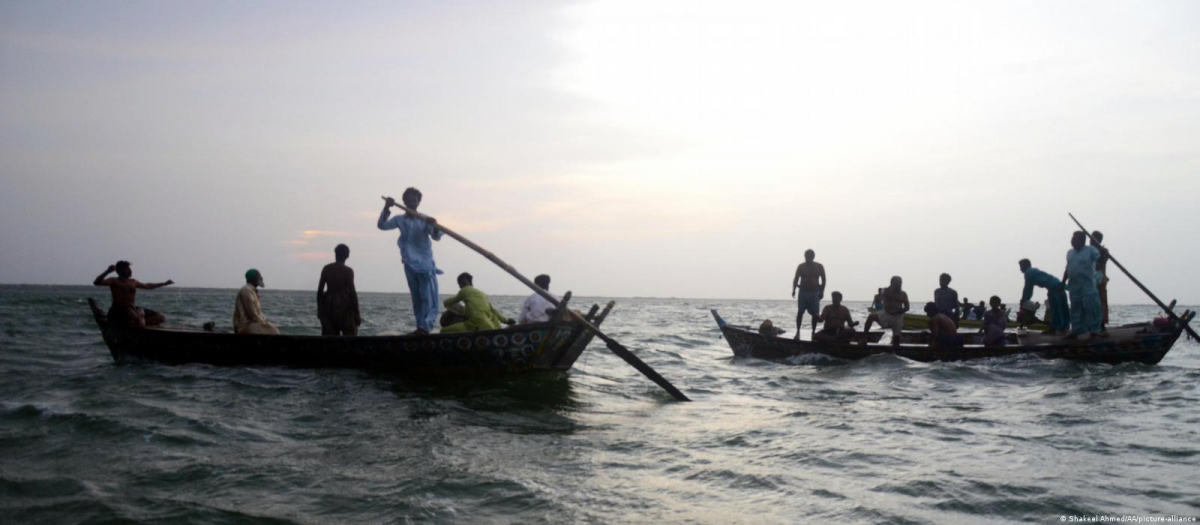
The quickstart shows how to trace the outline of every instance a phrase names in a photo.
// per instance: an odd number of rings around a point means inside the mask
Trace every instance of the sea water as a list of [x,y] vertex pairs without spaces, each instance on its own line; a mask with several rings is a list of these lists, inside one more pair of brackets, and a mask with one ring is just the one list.
[[[757,325],[763,318],[794,331],[794,302],[620,298],[603,328],[694,399],[678,403],[595,341],[568,374],[486,380],[419,380],[362,371],[113,363],[86,304],[89,295],[108,303],[106,290],[89,287],[9,287],[0,288],[0,523],[82,523],[131,521],[166,523],[589,523],[1060,522],[1096,516],[1200,516],[1200,345],[1182,338],[1159,365],[1100,365],[1023,356],[957,363],[919,363],[885,355],[852,362],[812,356],[784,363],[734,358],[708,311],[716,307],[729,322]],[[235,290],[166,289],[138,295],[144,306],[164,312],[172,325],[197,327],[209,320],[228,330]],[[286,333],[318,334],[314,292],[262,290],[263,312]],[[402,294],[361,294],[364,334],[399,334],[413,329],[409,297]],[[1145,321],[1157,314],[1153,306],[1114,306],[1112,324]],[[492,297],[498,309],[515,318],[523,297]],[[572,302],[578,308],[608,299],[577,297]],[[861,322],[866,304],[847,304]]]

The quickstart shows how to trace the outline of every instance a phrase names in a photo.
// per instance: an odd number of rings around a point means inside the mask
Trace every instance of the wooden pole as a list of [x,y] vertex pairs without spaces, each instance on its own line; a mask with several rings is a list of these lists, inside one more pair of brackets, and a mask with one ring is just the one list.
[[[1166,312],[1169,317],[1179,323],[1188,332],[1190,336],[1196,339],[1200,338],[1193,329],[1188,326],[1186,321],[1177,316],[1169,307],[1160,300],[1151,292],[1121,264],[1112,256],[1110,250],[1109,255],[1109,260],[1113,263],[1136,285],[1159,306]],[[1090,239],[1098,245],[1100,244],[1072,213],[1068,213],[1071,218],[1087,236]]]
[[[618,342],[602,332],[594,325],[572,310],[568,310],[569,314],[597,337],[604,341],[609,350],[624,360],[648,378],[665,390],[675,399],[679,401],[690,401],[690,399],[654,370]],[[560,302],[548,292],[524,276],[511,266],[492,253],[459,234],[439,223],[435,223],[437,228],[483,256],[523,283],[556,307],[560,307]],[[429,217],[392,200],[393,205],[422,219],[429,219]],[[388,197],[381,197],[386,201]]]

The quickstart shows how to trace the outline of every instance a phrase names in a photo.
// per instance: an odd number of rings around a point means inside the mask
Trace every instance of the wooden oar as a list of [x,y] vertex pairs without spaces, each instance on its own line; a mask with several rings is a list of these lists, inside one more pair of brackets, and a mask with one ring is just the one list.
[[[690,401],[690,399],[654,370],[617,341],[603,333],[594,325],[572,310],[568,310],[569,314],[596,336],[605,342],[610,351],[620,357],[679,401]],[[436,228],[467,246],[497,265],[555,306],[560,307],[560,302],[548,292],[524,276],[511,266],[493,254],[466,238],[437,222]],[[392,200],[393,205],[422,219],[429,217]],[[388,197],[381,197],[386,201]]]
[[[1136,285],[1159,306],[1163,309],[1169,317],[1179,323],[1189,334],[1193,339],[1200,339],[1196,332],[1188,326],[1187,321],[1182,319],[1174,313],[1172,309],[1165,304],[1160,300],[1151,292],[1121,264],[1112,255],[1110,250],[1108,258],[1113,263]],[[1069,213],[1071,218],[1090,239],[1098,245],[1100,244],[1084,226],[1075,218],[1073,214]]]

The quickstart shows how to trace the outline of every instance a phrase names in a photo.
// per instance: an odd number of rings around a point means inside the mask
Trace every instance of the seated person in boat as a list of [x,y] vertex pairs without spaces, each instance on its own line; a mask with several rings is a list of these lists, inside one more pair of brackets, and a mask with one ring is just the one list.
[[983,301],[980,301],[977,306],[973,309],[973,313],[976,319],[982,321],[984,316],[988,310],[987,307]]
[[1043,271],[1033,267],[1028,259],[1019,260],[1019,268],[1024,275],[1024,286],[1020,303],[1023,304],[1031,299],[1034,287],[1041,287],[1047,289],[1046,312],[1046,322],[1050,327],[1046,333],[1066,332],[1069,328],[1069,308],[1065,288],[1061,280]]
[[924,311],[929,317],[929,324],[930,336],[929,345],[934,347],[949,348],[962,347],[964,343],[964,337],[957,333],[957,325],[946,315],[938,312],[935,303],[931,302],[925,304]]
[[[548,322],[555,309],[553,304],[537,293],[533,293],[524,301],[519,318],[519,323],[524,324],[544,322]],[[550,284],[550,276],[543,274],[535,277],[534,282],[535,284],[548,292]]]
[[835,290],[831,295],[832,304],[826,305],[817,319],[824,323],[822,329],[813,335],[814,341],[825,343],[848,343],[853,339],[855,332],[854,327],[859,323],[852,320],[850,312],[847,307],[841,304],[843,295]]
[[992,296],[989,301],[991,308],[983,317],[983,326],[982,331],[984,334],[983,342],[985,346],[1004,346],[1006,343],[1005,331],[1007,327],[1007,319],[1008,311],[1002,307],[1001,299],[997,296]]
[[882,298],[883,288],[878,288],[876,293],[873,298],[872,303],[871,310],[882,310],[883,308]]
[[[174,284],[172,280],[154,284],[143,283],[132,278],[131,264],[127,261],[118,261],[115,265],[111,265],[95,279],[93,284],[97,286],[106,286],[110,288],[112,303],[107,315],[107,321],[117,326],[139,327],[154,326],[163,323],[166,318],[158,312],[137,307],[135,302],[137,289],[143,289],[150,290]],[[108,274],[114,272],[118,273],[116,278],[105,278]]]
[[356,335],[358,326],[361,325],[361,318],[354,280],[354,271],[344,263],[349,258],[350,250],[345,244],[340,244],[335,247],[335,262],[328,264],[322,269],[317,292],[318,314],[322,329],[322,335]]
[[758,329],[758,333],[764,336],[771,337],[776,337],[787,332],[784,329],[776,327],[770,319],[765,319],[760,325]]
[[250,269],[245,274],[246,284],[237,294],[233,319],[234,333],[242,335],[276,335],[280,333],[277,327],[265,320],[261,310],[258,288],[265,286],[261,273],[255,269]]
[[486,294],[473,286],[473,276],[465,272],[458,276],[457,280],[460,290],[456,295],[444,301],[444,306],[448,308],[457,303],[462,302],[465,306],[465,321],[447,326],[441,329],[441,333],[451,333],[495,329],[500,328],[502,324],[515,324],[514,320],[506,318],[491,305]]
[[890,287],[883,289],[881,295],[882,309],[872,313],[867,317],[863,332],[869,332],[873,322],[877,322],[880,327],[892,330],[893,334],[892,345],[900,345],[900,334],[904,324],[904,315],[911,307],[906,293],[902,289],[902,279],[898,276],[892,276]]
[[958,299],[958,295],[955,289],[949,287],[952,277],[947,273],[942,273],[939,278],[940,287],[934,291],[934,302],[937,306],[939,313],[945,314],[953,320],[957,321],[961,314],[961,308]]

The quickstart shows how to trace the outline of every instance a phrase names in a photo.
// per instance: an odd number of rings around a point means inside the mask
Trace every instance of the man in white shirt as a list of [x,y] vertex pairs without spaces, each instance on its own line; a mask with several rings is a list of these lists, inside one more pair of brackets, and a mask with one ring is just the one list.
[[[537,293],[534,293],[525,300],[522,307],[519,322],[521,324],[544,322],[548,322],[555,308],[553,304]],[[535,284],[545,290],[549,291],[550,279],[548,275],[543,274],[537,276],[534,280]]]

